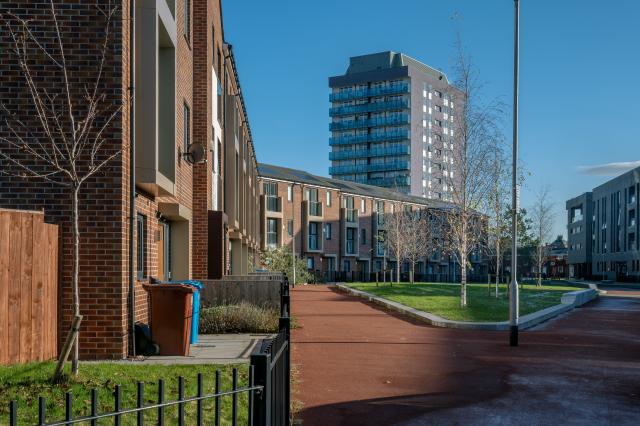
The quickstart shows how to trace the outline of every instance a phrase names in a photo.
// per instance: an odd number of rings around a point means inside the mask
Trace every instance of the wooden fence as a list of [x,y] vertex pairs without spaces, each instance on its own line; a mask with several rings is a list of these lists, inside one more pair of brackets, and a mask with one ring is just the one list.
[[52,359],[57,356],[58,292],[58,226],[44,223],[44,215],[40,212],[9,210],[0,209],[0,364],[10,364]]

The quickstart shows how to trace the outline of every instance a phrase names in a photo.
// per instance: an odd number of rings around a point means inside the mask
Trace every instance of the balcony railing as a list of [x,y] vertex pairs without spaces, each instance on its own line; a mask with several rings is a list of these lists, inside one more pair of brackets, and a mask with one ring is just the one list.
[[309,216],[313,216],[320,217],[322,216],[322,203],[320,202],[314,201],[310,201],[309,204]]
[[360,158],[374,157],[392,155],[410,155],[410,146],[395,146],[393,147],[368,149],[329,152],[329,160],[338,160]]
[[278,213],[282,212],[282,197],[271,196],[267,196],[266,199],[266,207],[267,211],[272,212],[278,212]]
[[393,94],[408,93],[409,91],[409,83],[405,82],[403,82],[380,87],[374,87],[362,89],[353,89],[332,93],[328,96],[331,102],[376,96],[389,95]]
[[336,107],[330,108],[330,116],[350,115],[358,113],[375,112],[392,110],[405,109],[409,108],[409,100],[393,100],[395,101],[380,102]]
[[371,185],[389,187],[401,187],[410,185],[410,180],[409,176],[397,176],[399,177],[387,178],[374,178],[365,180],[359,183],[363,183]]
[[356,223],[358,218],[358,210],[356,209],[346,209],[346,221],[350,223]]
[[410,123],[410,118],[409,114],[401,114],[387,117],[374,118],[363,120],[354,120],[329,123],[329,129],[333,131],[338,130],[354,129],[370,127],[375,127],[391,125],[401,125]]
[[350,165],[330,167],[329,172],[330,175],[359,173],[374,172],[385,171],[406,170],[410,170],[410,162],[406,161],[395,161],[393,162],[372,164]]
[[331,146],[336,145],[343,145],[373,142],[393,141],[400,140],[408,140],[410,137],[410,131],[406,129],[397,129],[399,130],[378,133],[333,137],[329,139],[329,143]]

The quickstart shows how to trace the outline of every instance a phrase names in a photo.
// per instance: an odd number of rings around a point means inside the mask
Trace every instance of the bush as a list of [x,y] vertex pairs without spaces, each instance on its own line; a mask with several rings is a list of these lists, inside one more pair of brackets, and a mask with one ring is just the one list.
[[[267,270],[274,272],[285,272],[291,283],[293,283],[293,257],[290,248],[286,247],[278,247],[280,248],[269,249],[263,253],[263,262]],[[303,259],[296,258],[296,284],[312,282],[313,276],[307,269],[307,265]]]
[[232,305],[225,305],[203,308],[200,312],[199,334],[246,333],[273,333],[278,331],[279,310],[274,308],[265,308],[253,305],[242,301],[240,304]]

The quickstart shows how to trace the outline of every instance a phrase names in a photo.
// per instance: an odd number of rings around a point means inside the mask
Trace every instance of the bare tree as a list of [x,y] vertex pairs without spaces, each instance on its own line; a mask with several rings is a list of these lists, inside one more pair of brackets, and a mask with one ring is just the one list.
[[391,203],[392,211],[384,214],[385,231],[384,240],[385,248],[389,254],[395,257],[396,263],[396,281],[400,284],[400,270],[402,262],[406,259],[406,252],[407,248],[406,244],[407,238],[407,234],[406,230],[407,224],[407,215],[403,214],[401,202]]
[[550,196],[550,189],[546,186],[538,190],[534,203],[531,209],[531,213],[533,225],[534,239],[534,250],[532,256],[536,267],[537,277],[537,286],[542,287],[542,270],[546,257],[545,244],[551,237],[553,218],[554,220],[553,207],[553,203],[549,200]]
[[[42,32],[34,30],[32,21],[10,13],[2,14],[1,19],[8,33],[13,53],[27,89],[30,105],[34,113],[33,120],[28,122],[5,105],[1,105],[4,115],[2,136],[0,140],[4,146],[0,151],[1,172],[6,175],[27,179],[40,179],[68,189],[71,197],[72,249],[72,311],[74,320],[80,317],[80,303],[78,286],[80,238],[78,204],[79,194],[87,180],[103,169],[106,164],[120,154],[120,150],[106,149],[109,141],[105,136],[123,107],[108,101],[102,82],[107,65],[112,22],[118,8],[108,5],[105,9],[96,6],[96,12],[104,18],[104,33],[100,35],[101,42],[96,47],[98,63],[86,65],[82,74],[71,77],[72,69],[69,63],[54,2],[50,0],[50,15],[54,28],[54,44],[42,38]],[[77,374],[78,366],[78,333],[70,331],[73,347],[72,373]],[[62,83],[56,87],[46,84],[42,75]],[[91,62],[93,56],[87,53],[87,61]],[[61,362],[65,359],[68,354],[61,354]]]
[[434,249],[434,224],[431,222],[430,209],[421,209],[411,212],[402,212],[405,216],[404,221],[405,232],[404,233],[404,240],[405,250],[404,248],[405,259],[409,261],[411,265],[410,276],[411,283],[414,283],[415,273],[415,266],[420,260],[424,258],[428,259],[432,254]]
[[453,161],[445,177],[450,194],[449,198],[454,204],[447,215],[447,232],[446,239],[449,252],[460,266],[461,272],[461,307],[467,307],[467,269],[470,265],[469,256],[483,244],[487,233],[481,228],[487,223],[479,218],[491,188],[491,148],[495,145],[494,141],[501,138],[497,120],[501,112],[499,103],[495,101],[487,103],[481,95],[482,85],[477,71],[458,39],[455,66],[456,75],[455,88],[450,93],[452,118],[450,141],[450,154]]
[[501,145],[497,145],[488,165],[490,169],[491,182],[488,194],[486,210],[488,218],[488,237],[487,252],[495,259],[495,297],[499,298],[499,285],[503,255],[509,247],[505,242],[509,235],[509,231],[510,227],[508,217],[504,215],[505,208],[508,204],[510,195],[510,176],[508,164],[508,159]]

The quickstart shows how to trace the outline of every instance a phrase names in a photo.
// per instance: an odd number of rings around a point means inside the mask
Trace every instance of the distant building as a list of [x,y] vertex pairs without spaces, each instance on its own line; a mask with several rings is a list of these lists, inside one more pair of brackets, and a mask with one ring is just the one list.
[[638,245],[638,238],[640,231],[638,216],[640,209],[640,166],[615,178],[575,198],[568,200],[566,204],[567,214],[569,277],[574,278],[583,278],[606,279],[626,281],[640,281],[640,253]]
[[[375,273],[384,269],[398,271],[398,264],[392,253],[387,253],[382,242],[386,233],[385,216],[403,211],[419,212],[429,209],[447,210],[452,206],[448,203],[404,194],[388,189],[318,176],[299,170],[264,164],[259,164],[259,184],[263,187],[261,206],[263,250],[291,245],[295,237],[295,255],[305,260],[308,268],[320,280],[328,281],[343,280],[375,280]],[[428,258],[422,258],[416,263],[416,280],[443,281],[460,281],[460,267],[452,256],[439,252]],[[469,281],[487,282],[487,260],[481,253],[473,253],[469,258],[470,267],[467,272]],[[410,266],[408,262],[400,264],[400,273],[407,279]]]
[[561,234],[553,242],[545,246],[545,260],[543,268],[543,276],[550,278],[564,278],[568,277],[568,264],[567,266],[568,250],[567,243]]
[[345,74],[329,78],[331,107],[329,111],[331,136],[329,143],[331,147],[329,174],[334,178],[395,189],[403,193],[433,199],[451,200],[451,184],[454,180],[456,149],[454,126],[455,108],[461,95],[451,84],[443,73],[404,54],[389,51],[349,58],[350,64]]

